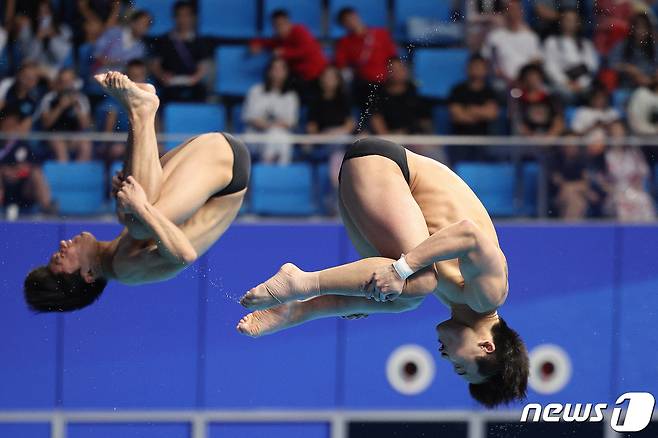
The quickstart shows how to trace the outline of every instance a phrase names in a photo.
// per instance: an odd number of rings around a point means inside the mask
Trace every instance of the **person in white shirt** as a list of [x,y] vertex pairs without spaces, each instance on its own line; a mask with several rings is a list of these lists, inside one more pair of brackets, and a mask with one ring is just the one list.
[[295,91],[291,88],[288,67],[284,59],[274,58],[266,69],[264,82],[251,87],[246,98],[242,116],[243,120],[248,126],[247,132],[266,133],[272,138],[271,142],[259,145],[255,151],[260,155],[262,160],[269,163],[288,164],[292,159],[292,145],[286,138],[298,123],[299,107],[299,99]]
[[[649,168],[645,157],[639,148],[626,146],[619,143],[606,152],[605,157],[608,177],[610,181],[610,205],[613,215],[618,219],[624,221],[654,221],[656,217],[655,203],[646,189],[649,176]],[[620,121],[610,126],[610,135],[613,140],[622,139],[626,134],[625,127]]]
[[505,15],[506,25],[489,33],[482,49],[482,55],[493,63],[497,78],[508,86],[515,81],[522,67],[528,64],[539,62],[543,59],[539,39],[536,33],[528,27],[524,19],[524,11],[520,0],[510,0],[507,5],[507,9]]
[[610,104],[610,98],[606,90],[602,87],[598,87],[592,91],[587,105],[578,108],[575,113],[571,125],[571,129],[575,132],[582,135],[589,134],[599,131],[605,135],[612,124],[621,120],[621,114],[614,108]]
[[39,65],[40,75],[50,80],[54,79],[58,72],[62,68],[70,61],[73,47],[73,33],[70,27],[60,22],[55,14],[49,1],[39,1],[37,15],[34,19],[22,19],[17,21],[18,25],[16,44],[22,61],[34,61]]
[[632,94],[629,100],[627,113],[629,126],[634,134],[639,135],[658,135],[658,70],[654,75],[651,86],[638,88]]
[[564,11],[561,15],[559,35],[549,37],[544,43],[544,62],[546,73],[558,92],[568,101],[572,101],[587,92],[591,86],[595,74],[599,66],[599,59],[591,41],[588,40],[580,35],[580,18],[576,10],[570,9]]

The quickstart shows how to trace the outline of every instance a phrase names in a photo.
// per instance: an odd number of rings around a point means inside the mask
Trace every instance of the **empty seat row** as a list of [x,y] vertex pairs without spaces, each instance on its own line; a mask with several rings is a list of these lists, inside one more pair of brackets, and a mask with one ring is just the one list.
[[[249,195],[243,211],[261,215],[292,216],[305,216],[319,213],[319,204],[315,201],[316,185],[328,186],[322,182],[314,181],[312,166],[306,163],[296,163],[285,166],[258,164],[253,164]],[[66,216],[95,215],[114,211],[114,200],[108,204],[106,194],[111,176],[122,167],[122,163],[115,163],[110,169],[109,175],[105,174],[104,164],[99,162],[69,163],[48,162],[44,163],[44,173],[52,192],[53,199],[58,205],[60,214]],[[320,172],[327,178],[328,172]]]
[[[269,36],[272,32],[269,17],[275,9],[284,9],[288,11],[293,21],[305,24],[317,36],[323,36],[323,20],[324,12],[322,0],[263,0],[263,9],[261,13],[258,0],[241,0],[238,4],[233,0],[199,0],[199,29],[202,34],[213,37],[242,39],[254,37],[260,34]],[[419,17],[440,21],[449,21],[454,2],[447,0],[394,0],[392,11],[395,37],[405,39],[407,23],[410,18]],[[389,26],[389,15],[388,2],[383,0],[328,0],[328,35],[333,38],[342,37],[343,31],[336,21],[336,15],[343,7],[354,7],[367,25],[374,26]],[[149,11],[153,17],[153,24],[150,31],[151,35],[161,35],[173,27],[172,8],[175,0],[134,0],[135,7]],[[258,30],[259,15],[262,16],[263,27],[262,32]]]

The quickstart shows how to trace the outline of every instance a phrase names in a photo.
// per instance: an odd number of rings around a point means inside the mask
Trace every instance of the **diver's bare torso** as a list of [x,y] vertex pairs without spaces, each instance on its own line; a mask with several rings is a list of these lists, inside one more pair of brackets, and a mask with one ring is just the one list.
[[[226,175],[224,185],[228,184],[232,175],[233,155],[227,141],[216,134],[219,141],[207,142],[192,140],[170,151],[161,158],[163,169],[163,186],[160,198],[166,198],[168,202],[175,204],[178,192],[187,188],[191,180],[198,181],[203,180],[203,176],[199,177],[199,172],[212,173],[207,180],[217,179],[217,175]],[[111,270],[113,279],[128,284],[136,284],[162,281],[173,277],[183,270],[184,266],[169,262],[157,255],[157,246],[153,240],[136,240],[125,230],[110,244],[112,253]],[[207,251],[227,229],[237,215],[247,189],[231,194],[213,197],[216,187],[209,183],[208,199],[188,217],[181,217],[175,221],[193,246],[199,256]]]
[[[489,214],[472,190],[453,172],[446,165],[406,150],[410,176],[410,191],[421,211],[427,225],[430,236],[441,229],[465,219],[471,220],[498,246],[498,238]],[[449,307],[465,303],[462,290],[464,282],[457,259],[434,263],[434,268],[438,282],[434,295]],[[379,255],[362,235],[362,242],[355,242],[364,257]],[[378,162],[390,167],[391,161],[377,156],[359,158],[363,160],[370,160],[375,167]],[[361,236],[357,228],[349,221],[345,221],[345,226],[350,228],[350,236]],[[365,254],[363,248],[369,249]],[[499,256],[504,259],[502,251]]]

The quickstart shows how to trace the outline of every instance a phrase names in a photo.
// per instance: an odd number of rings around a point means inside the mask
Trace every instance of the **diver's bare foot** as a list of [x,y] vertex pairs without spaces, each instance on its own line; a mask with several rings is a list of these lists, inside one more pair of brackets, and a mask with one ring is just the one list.
[[256,311],[245,316],[240,320],[236,328],[240,333],[254,338],[270,334],[298,324],[299,323],[294,316],[294,310],[297,303],[293,302],[268,309]]
[[125,75],[119,72],[111,71],[107,73],[96,75],[95,78],[102,87],[104,91],[119,101],[126,109],[130,116],[142,116],[153,115],[157,111],[159,104],[159,99],[155,93],[155,88],[149,84],[139,84],[132,81]]
[[252,310],[265,309],[295,300],[301,300],[317,296],[319,292],[318,273],[308,273],[303,271],[293,264],[285,263],[275,275],[265,282],[253,288],[243,296],[240,302],[243,306]]

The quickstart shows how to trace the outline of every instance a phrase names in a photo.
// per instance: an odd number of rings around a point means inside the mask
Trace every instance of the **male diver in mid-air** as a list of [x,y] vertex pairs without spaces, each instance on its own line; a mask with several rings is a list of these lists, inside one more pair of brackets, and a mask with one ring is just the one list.
[[250,169],[249,152],[244,144],[228,134],[214,133],[200,135],[178,146],[159,158],[154,123],[159,100],[152,85],[133,83],[126,75],[116,72],[95,76],[106,92],[117,99],[126,110],[130,121],[127,156],[122,172],[113,179],[113,193],[117,201],[117,216],[125,228],[113,241],[97,241],[92,234],[84,232],[69,240],[60,242],[59,250],[53,254],[47,265],[35,269],[28,274],[24,283],[25,298],[29,306],[35,311],[68,311],[85,307],[97,299],[110,279],[131,285],[159,281],[174,277],[217,241],[236,217],[246,192]]
[[451,318],[437,326],[441,356],[453,363],[455,372],[465,379],[474,398],[489,407],[525,397],[529,365],[525,346],[517,333],[508,327],[496,310],[506,299],[508,291],[507,265],[491,220],[485,208],[469,187],[445,165],[411,152],[397,144],[374,138],[358,140],[347,149],[340,175],[339,197],[341,216],[351,239],[363,260],[317,272],[305,272],[291,264],[285,264],[275,276],[249,291],[240,303],[254,311],[242,318],[237,327],[241,333],[251,336],[261,336],[315,319],[333,316],[357,318],[373,313],[403,312],[415,309],[431,293],[451,309]]

